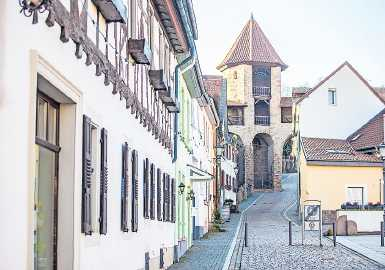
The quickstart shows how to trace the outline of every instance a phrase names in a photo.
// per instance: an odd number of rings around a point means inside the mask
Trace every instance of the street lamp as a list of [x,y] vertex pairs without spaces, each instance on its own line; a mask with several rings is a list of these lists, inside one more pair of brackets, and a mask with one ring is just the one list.
[[215,208],[218,209],[221,195],[220,178],[219,180],[220,175],[221,165],[221,161],[224,151],[224,145],[221,143],[219,141],[215,147],[216,153],[215,152],[216,158],[216,170],[215,185],[216,189],[215,204]]
[[183,182],[181,182],[178,187],[179,191],[179,195],[182,195],[184,193],[185,185]]
[[385,196],[384,198],[385,192],[385,143],[381,143],[378,147],[379,151],[379,153],[381,157],[382,158],[384,163],[383,168],[383,200],[383,208],[384,212],[383,217],[384,225],[385,223]]

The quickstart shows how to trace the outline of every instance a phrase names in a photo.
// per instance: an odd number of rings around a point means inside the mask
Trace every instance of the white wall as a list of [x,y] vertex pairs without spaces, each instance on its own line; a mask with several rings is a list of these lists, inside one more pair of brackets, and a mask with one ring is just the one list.
[[[229,175],[232,178],[236,178],[235,171],[236,163],[230,160],[223,158],[222,157],[221,168],[225,174]],[[223,189],[222,200],[222,205],[225,199],[232,199],[234,202],[235,205],[236,201],[236,194],[233,190],[233,186],[231,189],[232,190],[226,190],[225,188]],[[226,177],[224,180],[225,184],[226,182]]]
[[351,210],[353,211],[345,210],[340,210],[338,211],[337,212],[337,217],[344,215],[347,215],[347,219],[356,222],[357,226],[357,231],[360,232],[378,232],[380,229],[380,222],[383,221],[383,211],[379,210],[380,211],[367,211]]
[[[326,138],[345,139],[373,117],[377,113],[384,108],[384,105],[352,71],[348,66],[344,67],[300,103],[300,118],[299,123],[301,136],[306,137],[317,137]],[[337,92],[337,106],[328,105],[328,88],[335,88]]]
[[[0,243],[1,269],[14,270],[33,269],[32,259],[33,245],[32,239],[33,221],[32,211],[33,193],[33,159],[31,159],[35,137],[33,124],[35,88],[31,86],[34,76],[31,65],[31,49],[35,51],[80,92],[82,103],[77,104],[78,115],[86,114],[101,127],[108,129],[108,165],[109,175],[108,198],[108,232],[106,236],[87,237],[82,234],[75,234],[75,246],[73,250],[75,258],[74,269],[90,270],[107,269],[126,270],[144,268],[144,252],[149,251],[151,257],[159,256],[159,247],[172,247],[174,243],[174,224],[143,219],[142,172],[142,159],[147,157],[165,172],[173,175],[173,167],[171,157],[161,145],[127,110],[124,102],[119,100],[119,95],[112,96],[112,85],[105,87],[103,83],[103,76],[96,78],[94,64],[88,67],[84,64],[85,56],[79,60],[74,56],[75,48],[73,42],[63,43],[59,40],[60,32],[58,25],[48,29],[44,22],[46,14],[40,15],[38,24],[31,25],[32,18],[27,18],[19,13],[20,8],[17,2],[8,0],[3,12],[6,16],[6,30],[2,39],[7,41],[2,44],[3,52],[0,88],[0,121],[3,130],[0,134],[0,161],[1,165],[0,176],[2,187],[0,191],[0,211],[3,216],[0,229],[3,233]],[[125,141],[139,153],[139,232],[122,233],[120,229],[121,155],[121,146]],[[74,223],[74,232],[80,232],[81,186],[81,165],[78,165],[76,177],[61,180],[72,182],[77,190],[73,197],[75,210]],[[82,155],[81,138],[76,138],[75,160],[80,164]],[[77,116],[76,125],[80,129],[82,119]],[[70,269],[72,262],[67,262],[65,270]]]

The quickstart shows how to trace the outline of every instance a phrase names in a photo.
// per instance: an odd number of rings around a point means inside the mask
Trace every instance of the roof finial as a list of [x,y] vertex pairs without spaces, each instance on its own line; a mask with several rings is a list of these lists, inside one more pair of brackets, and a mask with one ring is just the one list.
[[251,12],[251,18],[250,18],[253,22],[254,19],[253,12]]

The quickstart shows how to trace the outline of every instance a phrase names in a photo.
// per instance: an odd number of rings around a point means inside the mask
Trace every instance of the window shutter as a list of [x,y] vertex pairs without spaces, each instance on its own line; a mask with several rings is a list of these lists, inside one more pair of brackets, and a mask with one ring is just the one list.
[[167,221],[167,194],[166,179],[166,175],[167,174],[163,173],[163,182],[162,180],[163,184],[163,209],[162,213],[163,215],[162,219],[163,221]]
[[104,234],[104,236],[107,232],[107,200],[108,178],[108,172],[107,151],[108,153],[107,146],[107,131],[104,127],[101,131],[101,155],[100,188],[100,215],[99,219],[100,227],[100,234]]
[[169,221],[170,221],[170,177],[171,176],[167,175],[166,182],[167,189],[166,193],[167,203],[167,216],[166,220]]
[[131,207],[132,207],[131,228],[133,232],[137,232],[138,230],[138,154],[136,150],[135,149],[132,153],[132,202]]
[[122,172],[121,193],[121,229],[124,233],[129,231],[128,226],[128,191],[129,185],[128,172],[129,164],[128,157],[129,151],[128,144],[124,143],[122,147]]
[[162,174],[160,169],[158,167],[157,172],[157,218],[160,222],[162,219],[162,206],[161,202],[162,198]]
[[149,180],[148,182],[149,174],[149,162],[148,158],[146,158],[143,163],[143,205],[143,213],[145,218],[149,218],[149,206],[148,208],[149,200]]
[[150,175],[150,217],[151,219],[155,219],[155,165],[153,164],[151,164]]
[[91,142],[91,128],[92,130],[91,120],[88,116],[84,115],[83,118],[83,146],[82,153],[83,151],[82,160],[82,224],[81,228],[83,233],[87,235],[92,235],[91,207],[91,178],[93,171],[92,165]]
[[176,188],[176,182],[174,178],[172,178],[171,183],[171,200],[172,204],[171,215],[171,220],[174,224],[176,220]]

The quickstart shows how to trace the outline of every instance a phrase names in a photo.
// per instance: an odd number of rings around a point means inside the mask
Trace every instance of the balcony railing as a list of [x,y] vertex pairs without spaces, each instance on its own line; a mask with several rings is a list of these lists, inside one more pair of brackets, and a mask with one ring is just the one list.
[[243,117],[241,116],[228,116],[228,124],[231,125],[244,125],[243,121]]
[[265,126],[269,126],[270,124],[270,116],[255,116],[255,124],[258,125]]
[[257,86],[253,86],[252,91],[253,89],[253,96],[256,97],[270,97],[271,95],[271,88],[269,87],[263,87]]

